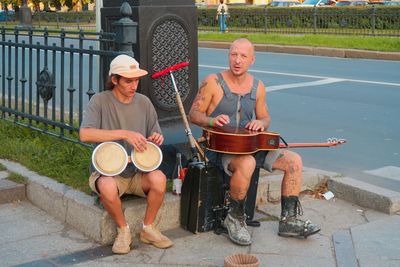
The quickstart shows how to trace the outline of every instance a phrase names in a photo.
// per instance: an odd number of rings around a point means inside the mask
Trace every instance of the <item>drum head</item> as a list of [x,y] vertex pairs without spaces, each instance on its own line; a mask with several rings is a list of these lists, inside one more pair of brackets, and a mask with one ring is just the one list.
[[140,170],[144,172],[149,172],[154,170],[158,168],[160,165],[162,161],[162,154],[161,150],[158,146],[153,143],[149,142],[147,142],[147,149],[143,152],[138,152],[134,150],[132,151],[131,156],[132,161],[135,166]]
[[108,176],[114,176],[119,174],[124,171],[128,163],[128,156],[125,149],[119,144],[115,142],[105,142],[98,145],[93,152],[92,157],[92,161],[93,165],[97,171],[103,175]]

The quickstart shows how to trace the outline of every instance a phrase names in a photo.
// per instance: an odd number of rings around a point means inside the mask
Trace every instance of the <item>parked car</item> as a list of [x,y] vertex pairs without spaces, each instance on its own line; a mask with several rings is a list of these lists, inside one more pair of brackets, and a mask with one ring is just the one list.
[[385,1],[384,0],[383,5],[395,6],[400,5],[400,1]]
[[332,0],[305,0],[304,2],[299,5],[299,7],[303,7],[324,6],[330,6],[335,5],[336,1]]
[[288,7],[302,4],[297,0],[273,0],[270,4],[269,6],[272,7]]
[[336,4],[336,6],[364,6],[368,5],[368,1],[366,0],[339,0]]

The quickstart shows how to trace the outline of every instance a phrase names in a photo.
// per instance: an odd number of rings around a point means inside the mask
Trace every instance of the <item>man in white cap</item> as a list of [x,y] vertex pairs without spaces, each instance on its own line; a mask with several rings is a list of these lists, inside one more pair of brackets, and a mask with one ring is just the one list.
[[[93,142],[97,144],[108,141],[120,142],[130,156],[132,148],[140,152],[146,150],[147,140],[159,146],[163,143],[164,139],[162,135],[155,109],[148,97],[136,92],[140,77],[147,75],[147,71],[139,68],[139,63],[132,57],[125,55],[119,55],[111,61],[108,80],[104,91],[94,95],[89,102],[80,130],[80,140],[84,142]],[[139,172],[131,162],[127,167],[121,174],[114,176],[106,176],[101,174],[92,167],[92,171],[89,181],[90,188],[99,195],[100,200],[107,211],[116,223],[118,233],[112,248],[113,253],[124,254],[129,252],[132,239],[130,230],[123,213],[120,197],[124,194],[132,194],[147,198],[147,207],[143,222],[143,228],[140,233],[140,240],[145,243],[151,244],[159,248],[167,248],[173,245],[172,241],[158,231],[153,224],[159,209],[163,201],[166,188],[166,176],[159,170],[148,172]]]

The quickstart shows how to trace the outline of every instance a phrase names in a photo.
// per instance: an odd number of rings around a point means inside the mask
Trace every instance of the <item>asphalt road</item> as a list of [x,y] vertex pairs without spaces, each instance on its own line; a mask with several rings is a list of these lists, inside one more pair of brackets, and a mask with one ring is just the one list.
[[[302,155],[305,166],[332,171],[400,192],[400,105],[400,62],[359,59],[351,59],[268,53],[258,52],[251,73],[267,85],[267,101],[272,119],[270,130],[280,133],[287,142],[323,142],[328,138],[334,137],[347,139],[347,144],[331,148],[300,148],[295,150]],[[220,71],[227,67],[227,49],[217,49],[199,48],[199,78],[200,82],[208,74]]]

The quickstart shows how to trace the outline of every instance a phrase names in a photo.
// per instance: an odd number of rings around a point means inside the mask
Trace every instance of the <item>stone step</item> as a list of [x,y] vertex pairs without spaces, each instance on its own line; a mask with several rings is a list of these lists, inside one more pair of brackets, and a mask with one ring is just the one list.
[[23,184],[16,183],[5,178],[1,178],[3,179],[0,179],[0,204],[9,203],[16,201],[21,201],[25,199],[25,185]]
[[390,214],[393,214],[400,211],[400,193],[395,191],[373,185],[350,177],[334,177],[328,180],[328,189],[334,193],[336,197],[343,199],[356,204],[363,207],[369,208]]

